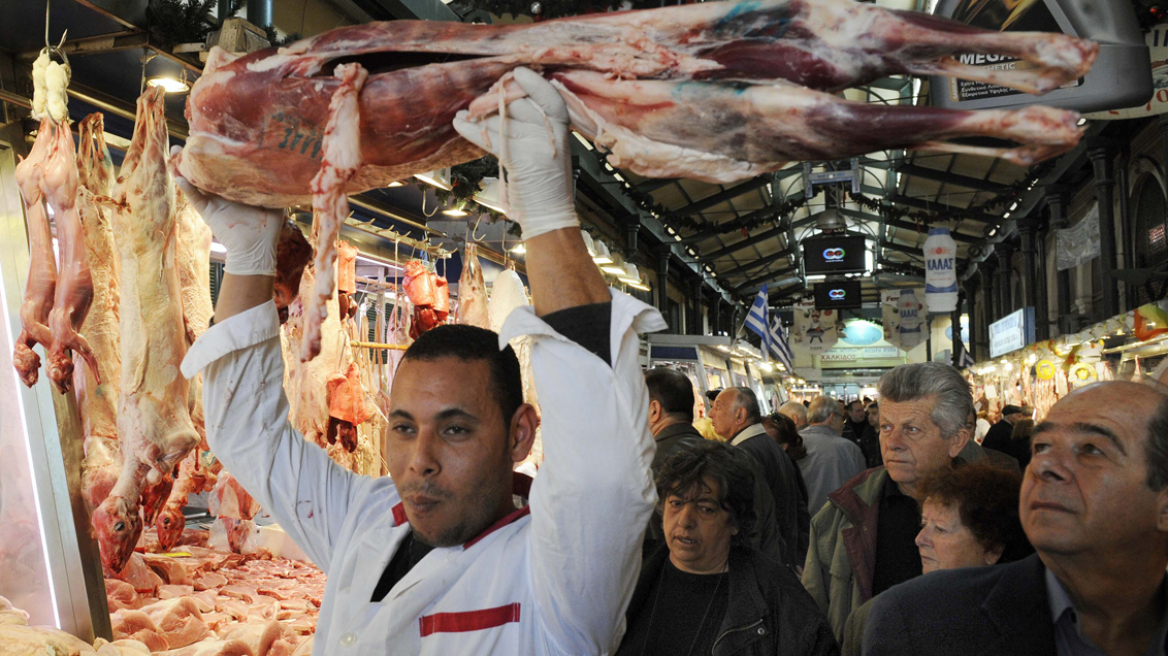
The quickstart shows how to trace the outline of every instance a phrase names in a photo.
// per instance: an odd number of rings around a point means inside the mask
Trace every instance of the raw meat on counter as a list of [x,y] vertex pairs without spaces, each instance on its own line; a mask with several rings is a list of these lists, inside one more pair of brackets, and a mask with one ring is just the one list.
[[114,218],[122,275],[120,326],[122,352],[121,397],[118,420],[118,433],[124,464],[115,487],[91,517],[106,570],[116,572],[123,570],[142,532],[142,519],[139,513],[139,496],[148,485],[157,485],[200,441],[188,409],[188,383],[178,369],[187,348],[180,284],[175,260],[176,221],[173,184],[167,169],[167,132],[162,89],[152,88],[139,97],[135,131],[114,192]]

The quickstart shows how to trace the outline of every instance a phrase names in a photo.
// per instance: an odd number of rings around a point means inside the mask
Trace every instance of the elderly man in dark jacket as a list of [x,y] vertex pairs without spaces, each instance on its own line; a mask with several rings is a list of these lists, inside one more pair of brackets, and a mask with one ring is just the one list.
[[833,656],[840,652],[825,617],[790,570],[748,546],[754,526],[753,498],[753,471],[749,455],[724,443],[708,442],[678,450],[663,463],[657,482],[667,546],[646,560],[627,612],[628,629],[616,656],[711,654],[715,656]]

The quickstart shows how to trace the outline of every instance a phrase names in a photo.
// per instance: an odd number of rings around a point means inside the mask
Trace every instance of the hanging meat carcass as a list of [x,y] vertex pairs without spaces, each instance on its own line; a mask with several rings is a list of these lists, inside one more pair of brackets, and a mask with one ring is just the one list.
[[477,246],[472,243],[466,243],[463,254],[463,266],[458,288],[458,294],[457,323],[476,326],[482,328],[490,328],[490,323],[487,308],[488,299],[482,269],[477,254]]
[[182,510],[187,505],[188,495],[212,490],[217,478],[201,465],[197,448],[191,452],[179,465],[177,476],[170,494],[157,514],[155,525],[159,543],[162,549],[168,551],[176,545],[185,527],[185,517]]
[[444,278],[438,276],[427,268],[426,264],[416,259],[406,264],[403,282],[403,289],[414,307],[413,317],[409,334],[410,338],[416,339],[425,332],[445,322],[449,312],[449,287]]
[[[1098,53],[1097,44],[1059,34],[990,32],[915,12],[895,11],[844,0],[768,0],[760,2],[708,3],[509,26],[403,21],[339,28],[284,48],[266,50],[238,58],[213,48],[204,73],[188,97],[187,114],[192,132],[178,164],[183,175],[198,187],[240,202],[275,207],[313,201],[316,211],[318,290],[306,308],[308,335],[301,357],[312,358],[319,350],[320,315],[333,290],[331,272],[338,222],[344,218],[343,192],[357,192],[478,157],[483,153],[454,133],[451,120],[519,66],[534,66],[552,77],[570,105],[574,128],[614,153],[614,162],[648,176],[679,176],[725,183],[777,169],[794,158],[839,159],[886,147],[995,154],[1026,164],[1071,149],[1082,134],[1076,113],[1038,107],[989,114],[852,103],[824,93],[896,73],[955,75],[1041,94],[1085,75]],[[1010,70],[993,70],[961,64],[954,56],[967,53],[1007,55],[1027,63]],[[1019,142],[1018,148],[971,148],[945,139],[989,135]],[[367,79],[363,61],[375,69]],[[379,53],[401,53],[398,61]]]
[[104,140],[103,114],[95,113],[81,121],[79,132],[79,153],[77,167],[80,184],[77,206],[84,234],[84,243],[94,284],[92,305],[79,334],[90,344],[97,362],[101,381],[89,367],[76,367],[73,381],[81,423],[85,456],[82,462],[82,494],[90,512],[105,499],[116,481],[122,465],[121,455],[117,440],[117,405],[120,392],[120,376],[121,360],[119,330],[120,269],[109,209],[99,198],[109,196],[113,181],[112,161]]
[[300,281],[306,265],[313,259],[313,250],[303,233],[294,221],[287,219],[283,224],[277,243],[277,271],[274,283],[274,300],[282,325],[288,320],[288,307],[297,296],[300,286]]
[[356,308],[352,296],[356,291],[356,258],[359,250],[346,241],[341,240],[337,241],[337,271],[338,277],[337,282],[338,302],[342,319],[355,317]]
[[41,121],[36,139],[28,157],[21,160],[16,168],[15,177],[25,205],[28,229],[30,256],[29,270],[25,293],[20,312],[22,331],[16,340],[13,361],[23,383],[31,388],[39,378],[40,357],[32,348],[39,343],[48,352],[52,345],[52,338],[48,323],[53,304],[57,279],[57,268],[52,242],[52,233],[41,187],[42,170],[54,143],[55,128],[47,117]]
[[344,372],[336,372],[330,376],[326,384],[327,400],[329,408],[329,420],[326,437],[330,445],[339,441],[345,450],[352,452],[356,450],[358,441],[357,428],[371,417],[375,412],[367,400],[360,376],[360,371],[356,362],[351,362]]
[[102,560],[108,571],[119,571],[125,566],[142,530],[138,498],[146,486],[159,483],[200,442],[188,410],[188,383],[178,369],[188,347],[176,261],[176,218],[175,191],[167,167],[167,130],[162,89],[152,88],[139,97],[136,126],[113,196],[116,205],[113,214],[122,274],[120,325],[122,351],[121,396],[118,419],[118,432],[124,464],[116,486],[93,514],[92,522],[102,548]]

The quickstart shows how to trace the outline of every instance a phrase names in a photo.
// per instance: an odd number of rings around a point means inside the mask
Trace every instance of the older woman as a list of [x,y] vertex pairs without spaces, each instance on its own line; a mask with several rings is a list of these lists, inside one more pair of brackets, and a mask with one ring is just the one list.
[[[923,502],[921,506],[922,527],[916,538],[924,575],[937,570],[984,566],[1016,561],[1029,555],[1033,550],[1024,533],[1019,518],[1019,496],[1022,479],[1020,473],[985,463],[977,463],[939,472],[925,478],[918,489]],[[843,654],[857,656],[861,653],[861,643],[865,622],[872,604],[871,600],[852,613],[845,626]]]
[[748,455],[725,443],[707,441],[679,449],[663,463],[657,479],[666,545],[645,562],[627,612],[627,631],[617,656],[664,655],[772,656],[831,655],[839,651],[825,618],[788,568],[750,548],[750,537],[755,525],[753,470]]

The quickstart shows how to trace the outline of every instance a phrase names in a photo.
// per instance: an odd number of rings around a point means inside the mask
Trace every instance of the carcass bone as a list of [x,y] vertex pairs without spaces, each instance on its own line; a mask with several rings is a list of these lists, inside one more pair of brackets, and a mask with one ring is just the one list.
[[[739,3],[709,2],[677,7],[549,21],[532,25],[480,26],[451,23],[397,21],[340,28],[277,50],[265,50],[233,60],[216,50],[187,101],[191,135],[178,164],[183,175],[196,186],[240,202],[273,207],[307,203],[312,179],[319,172],[329,102],[342,82],[328,75],[333,61],[400,52],[396,69],[373,68],[359,96],[361,163],[345,188],[350,194],[480,156],[482,152],[457,136],[450,124],[454,116],[516,66],[536,66],[548,72],[589,70],[624,79],[765,85],[784,80],[816,90],[835,90],[899,72],[957,75],[1034,92],[1050,90],[1086,74],[1099,50],[1097,44],[1058,34],[989,32],[915,12],[899,12],[844,0],[769,0]],[[998,71],[960,65],[952,55],[970,52],[1007,55],[1032,63],[1032,67]],[[920,145],[919,132],[935,129],[927,122],[899,134],[898,146]],[[748,114],[759,129],[791,120],[789,114]],[[763,154],[756,164],[787,161],[789,154]],[[411,66],[427,58],[445,63]]]
[[108,571],[119,572],[125,567],[141,533],[142,519],[139,513],[139,496],[148,485],[157,485],[200,442],[188,410],[188,383],[178,368],[187,349],[180,285],[175,261],[176,213],[174,186],[167,169],[167,137],[162,89],[148,89],[139,99],[135,131],[114,192],[114,220],[121,266],[123,295],[120,310],[122,357],[122,391],[118,419],[118,431],[124,463],[116,485],[92,516],[92,524],[98,536],[103,564]]

